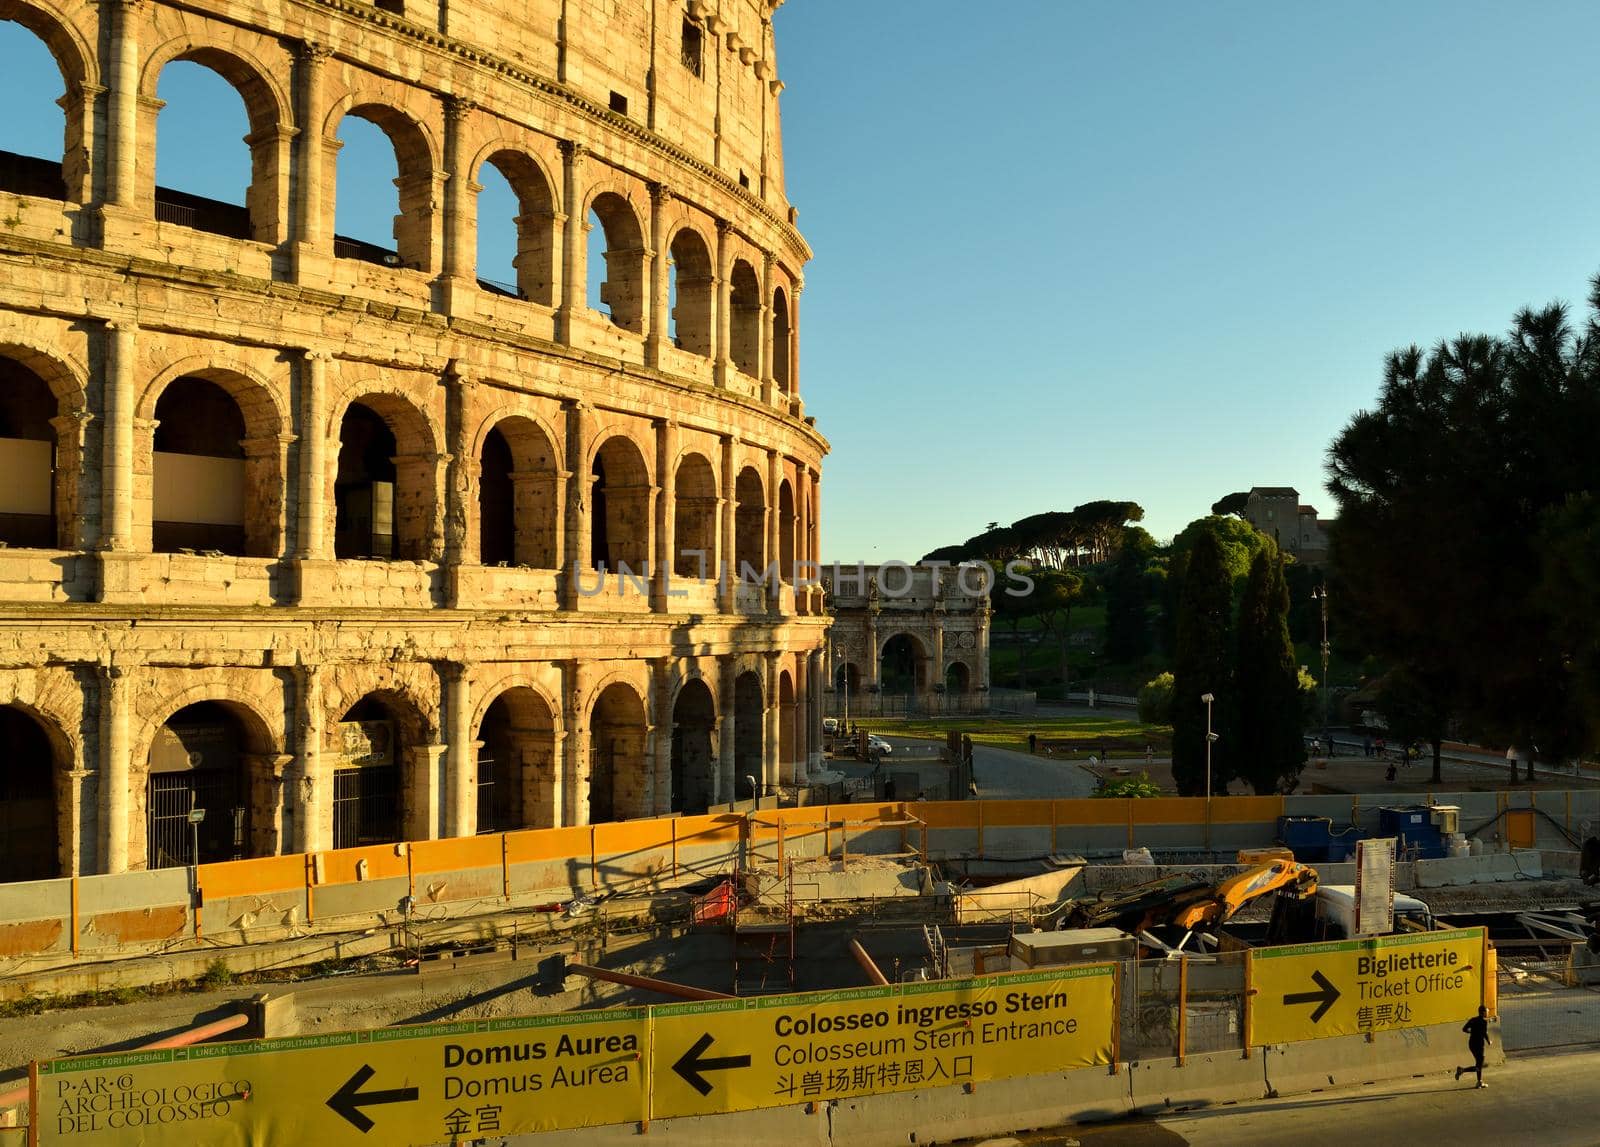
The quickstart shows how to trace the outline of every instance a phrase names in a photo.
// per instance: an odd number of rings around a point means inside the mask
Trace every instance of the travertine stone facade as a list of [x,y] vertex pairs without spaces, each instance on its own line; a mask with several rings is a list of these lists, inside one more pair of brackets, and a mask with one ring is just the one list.
[[833,620],[826,649],[826,690],[839,695],[847,690],[854,697],[888,692],[922,699],[938,692],[955,699],[989,690],[990,615],[989,588],[994,573],[985,565],[940,565],[824,565],[820,572]]
[[[784,193],[771,14],[779,0],[378,0],[211,0],[0,0],[0,12],[43,38],[65,77],[66,143],[58,167],[0,181],[0,465],[10,495],[0,514],[0,742],[9,752],[0,879],[97,872],[390,841],[691,811],[731,797],[745,774],[768,786],[804,778],[821,704],[822,593],[788,576],[775,592],[714,573],[734,558],[815,560],[823,440],[803,413],[796,370],[804,245]],[[241,92],[250,118],[251,184],[244,208],[177,202],[154,182],[160,72],[174,59],[210,66]],[[375,122],[394,144],[400,172],[393,251],[380,253],[333,235],[338,124],[348,115]],[[475,198],[486,163],[503,172],[519,197],[516,292],[491,290],[476,278]],[[605,268],[586,266],[591,219],[605,232]],[[603,274],[606,314],[586,305],[589,276]]]

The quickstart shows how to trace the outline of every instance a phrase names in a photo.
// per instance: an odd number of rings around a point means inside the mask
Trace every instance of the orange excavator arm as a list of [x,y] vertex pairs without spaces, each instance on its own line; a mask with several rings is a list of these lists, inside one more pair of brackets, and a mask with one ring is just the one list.
[[1299,900],[1315,895],[1319,876],[1314,868],[1289,860],[1279,859],[1219,882],[1212,897],[1181,907],[1171,918],[1170,922],[1188,930],[1224,923],[1250,902],[1263,896],[1280,893]]

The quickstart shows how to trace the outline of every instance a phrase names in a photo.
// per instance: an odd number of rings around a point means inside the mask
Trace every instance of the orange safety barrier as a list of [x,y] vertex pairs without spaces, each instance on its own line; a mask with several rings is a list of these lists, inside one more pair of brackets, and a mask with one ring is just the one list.
[[498,835],[488,835],[413,842],[410,846],[412,854],[412,874],[418,875],[486,868],[500,868],[504,861],[504,848]]
[[1076,798],[1053,801],[1054,823],[1058,826],[1123,826],[1129,823],[1131,808],[1135,801],[1129,798]]
[[306,877],[304,857],[298,854],[205,864],[199,867],[196,883],[207,901],[217,901],[239,896],[250,896],[303,888]]
[[523,830],[504,834],[506,864],[515,864],[580,857],[587,862],[592,856],[592,832],[586,825],[559,828]]
[[[408,876],[409,870],[409,844],[388,844],[336,850],[315,854],[314,864],[320,867],[317,883],[323,885],[350,883]],[[365,869],[360,867],[365,860]]]

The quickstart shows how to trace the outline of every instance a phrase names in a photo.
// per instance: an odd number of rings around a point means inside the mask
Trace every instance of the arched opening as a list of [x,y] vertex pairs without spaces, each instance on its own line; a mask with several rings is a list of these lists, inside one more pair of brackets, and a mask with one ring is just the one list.
[[628,438],[618,435],[608,439],[597,453],[591,471],[591,561],[595,568],[616,572],[624,569],[635,574],[643,574],[648,570],[650,485],[649,475],[643,456],[636,445]]
[[273,186],[277,167],[276,110],[263,82],[233,57],[216,50],[198,49],[167,63],[159,74],[156,137],[154,207],[156,220],[243,240],[275,241],[278,203]]
[[964,694],[970,692],[970,671],[966,664],[960,661],[951,663],[947,668],[945,675],[945,686],[947,694]]
[[261,507],[255,507],[256,529],[247,529],[247,499],[275,488],[276,474],[267,457],[247,460],[245,442],[247,433],[245,419],[233,396],[214,382],[190,376],[175,380],[164,389],[156,403],[152,466],[152,548],[155,552],[210,551],[243,556],[271,557],[271,532],[263,527]]
[[59,829],[58,776],[70,763],[60,760],[49,733],[37,719],[16,705],[0,706],[0,810],[0,883],[57,878],[62,872]]
[[670,247],[670,311],[673,325],[670,335],[678,348],[701,357],[710,357],[713,349],[713,303],[714,281],[712,260],[708,246],[698,232],[684,227],[675,234]]
[[60,407],[48,384],[30,369],[10,359],[0,357],[0,540],[9,546],[53,548],[58,545],[57,419]]
[[738,370],[752,377],[760,377],[761,310],[761,289],[754,269],[747,261],[739,260],[734,263],[730,285],[730,357]]
[[[72,118],[81,117],[81,95],[73,97],[64,72],[41,36],[19,22],[0,16],[0,56],[7,64],[0,72],[0,105],[8,110],[0,125],[0,192],[60,200],[69,198],[68,183],[64,177],[62,158],[76,149],[61,103],[73,103]],[[52,75],[61,82],[41,82]],[[67,99],[62,98],[62,88],[68,88]]]
[[920,641],[909,634],[901,633],[890,638],[884,645],[880,665],[880,682],[882,692],[887,695],[919,695],[927,691],[928,656]]
[[335,556],[342,559],[424,560],[430,557],[434,500],[433,475],[434,461],[420,415],[404,401],[391,396],[369,395],[351,403],[341,419],[337,471],[334,486],[335,516]]
[[637,216],[628,201],[614,192],[604,192],[594,197],[589,215],[588,299],[590,307],[607,315],[614,325],[636,333],[644,333],[644,261],[645,249],[642,230]]
[[481,834],[531,828],[555,827],[559,822],[556,795],[554,722],[550,707],[538,693],[527,687],[512,687],[493,700],[480,725],[477,782],[477,831]]
[[779,530],[779,553],[780,573],[783,580],[792,583],[796,578],[795,562],[796,518],[793,493],[789,480],[780,481],[778,498]]
[[759,580],[766,563],[765,536],[765,521],[766,507],[763,487],[760,475],[753,467],[746,467],[738,475],[735,486],[736,513],[735,524],[735,556],[739,579],[749,581]]
[[685,578],[704,579],[715,576],[717,541],[717,496],[715,475],[710,461],[700,454],[688,454],[679,463],[674,486],[674,575]]
[[271,853],[275,836],[269,816],[253,817],[253,811],[272,808],[271,778],[266,755],[271,751],[263,735],[251,729],[234,704],[205,700],[179,709],[157,731],[150,747],[146,808],[147,830],[147,867],[152,869],[218,862]]
[[607,686],[596,700],[591,717],[591,754],[588,823],[600,823],[646,815],[653,811],[648,790],[646,763],[646,721],[643,703],[632,688],[619,682]]
[[508,149],[492,153],[480,169],[477,220],[478,237],[477,272],[480,284],[501,294],[509,294],[547,306],[554,306],[555,213],[553,192],[539,167],[529,156]]
[[[337,131],[339,146],[336,181],[334,254],[339,257],[425,271],[433,270],[434,161],[426,137],[415,123],[399,111],[380,105],[368,104],[354,107],[341,119]],[[391,221],[387,235],[382,223]]]
[[408,703],[378,694],[368,694],[345,712],[337,726],[337,762],[334,769],[333,840],[335,849],[396,842],[404,838],[408,814],[405,778],[412,764],[411,757],[423,740],[418,719]]
[[759,674],[751,671],[740,674],[735,680],[734,703],[735,735],[734,739],[735,789],[738,797],[749,800],[753,795],[748,778],[754,777],[758,791],[765,792],[769,779],[765,776],[763,766],[765,736],[764,707],[764,688]]
[[791,340],[792,334],[787,295],[780,286],[774,291],[772,321],[773,333],[772,344],[773,364],[772,375],[777,389],[781,392],[787,394],[792,392]]
[[505,418],[486,434],[480,457],[479,500],[480,562],[485,565],[515,565],[552,570],[558,566],[556,530],[557,465],[554,446],[539,425],[521,416]]
[[694,679],[684,684],[674,705],[671,750],[671,812],[691,815],[705,812],[714,801],[717,763],[713,748],[713,732],[716,720],[714,699],[704,680]]
[[778,749],[779,767],[783,780],[790,781],[797,775],[798,711],[794,683],[788,669],[779,674],[778,689],[779,719],[779,742]]
[[852,696],[859,695],[861,687],[861,676],[858,668],[854,663],[844,662],[836,667],[834,675],[834,687],[836,692],[843,694],[847,692]]

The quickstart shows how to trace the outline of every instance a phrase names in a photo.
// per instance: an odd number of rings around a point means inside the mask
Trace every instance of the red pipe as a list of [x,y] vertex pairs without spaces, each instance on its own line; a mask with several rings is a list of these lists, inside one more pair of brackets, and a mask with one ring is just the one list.
[[[250,1018],[248,1014],[241,1012],[210,1023],[191,1028],[166,1038],[142,1045],[132,1050],[140,1051],[182,1047],[204,1041],[248,1025]],[[14,1106],[28,1099],[29,1086],[25,1083],[19,1087],[0,1093],[0,1108]]]

